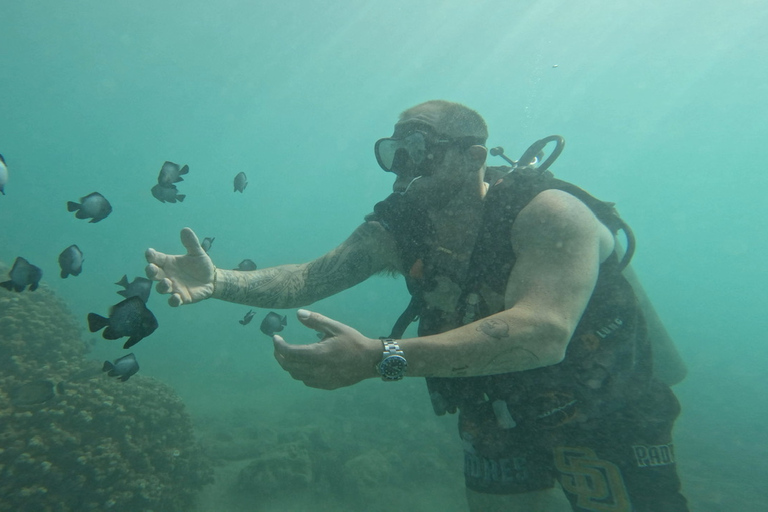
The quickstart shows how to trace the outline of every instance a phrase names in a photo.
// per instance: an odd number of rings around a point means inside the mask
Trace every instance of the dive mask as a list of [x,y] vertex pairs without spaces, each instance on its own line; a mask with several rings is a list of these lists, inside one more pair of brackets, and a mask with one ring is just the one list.
[[421,168],[424,163],[434,161],[436,154],[436,146],[443,146],[453,143],[455,139],[438,138],[436,139],[421,131],[413,131],[402,137],[394,138],[382,138],[377,141],[374,148],[377,161],[382,169],[399,175],[410,163],[413,169]]

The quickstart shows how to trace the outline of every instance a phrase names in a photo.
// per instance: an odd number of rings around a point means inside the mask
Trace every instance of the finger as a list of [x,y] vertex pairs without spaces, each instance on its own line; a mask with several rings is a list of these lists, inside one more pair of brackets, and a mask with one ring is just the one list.
[[309,365],[312,361],[313,355],[312,347],[316,345],[294,345],[288,344],[280,335],[273,335],[273,344],[275,351],[275,357],[284,369],[289,370],[295,370],[297,367]]
[[145,273],[148,278],[155,281],[161,280],[165,277],[162,269],[154,264],[150,264],[145,267]]
[[170,279],[166,277],[159,280],[155,286],[155,290],[159,293],[164,294],[173,292],[173,284]]
[[171,307],[177,307],[183,304],[182,300],[179,294],[175,293],[169,297],[168,302]]
[[199,256],[205,254],[205,252],[202,247],[197,236],[192,229],[186,227],[182,229],[180,235],[181,241],[186,249],[188,254],[192,256]]
[[333,320],[318,313],[309,311],[304,309],[299,309],[297,312],[297,317],[302,324],[310,328],[327,335],[334,336],[338,335],[348,327],[340,322]]
[[145,252],[145,258],[149,264],[154,264],[159,267],[162,267],[165,263],[167,256],[166,254],[157,251],[152,248],[148,248]]

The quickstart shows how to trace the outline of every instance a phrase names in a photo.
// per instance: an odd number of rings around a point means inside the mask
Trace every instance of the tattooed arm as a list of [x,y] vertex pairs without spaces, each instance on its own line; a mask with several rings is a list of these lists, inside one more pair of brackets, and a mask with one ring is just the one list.
[[211,297],[261,308],[292,308],[307,305],[349,288],[382,271],[396,271],[397,253],[394,239],[378,222],[366,222],[357,228],[348,239],[335,249],[315,260],[304,264],[292,264],[245,272],[220,269],[215,269],[215,285]]

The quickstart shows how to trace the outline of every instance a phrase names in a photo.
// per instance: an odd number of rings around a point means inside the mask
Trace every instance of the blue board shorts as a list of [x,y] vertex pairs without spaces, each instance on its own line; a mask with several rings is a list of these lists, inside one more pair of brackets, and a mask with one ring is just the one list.
[[[687,503],[681,493],[671,433],[674,421],[680,411],[680,404],[668,386],[654,382],[641,399],[605,416],[587,421],[563,421],[559,423],[502,421],[490,401],[462,409],[459,418],[459,429],[464,449],[466,486],[474,492],[496,494],[516,494],[552,488],[556,479],[560,483],[574,511],[627,512],[688,512]],[[509,411],[514,419],[515,411]]]

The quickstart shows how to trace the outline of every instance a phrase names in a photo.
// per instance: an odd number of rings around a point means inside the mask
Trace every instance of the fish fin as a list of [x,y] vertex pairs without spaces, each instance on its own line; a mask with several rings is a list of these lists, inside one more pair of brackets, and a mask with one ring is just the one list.
[[95,332],[109,325],[109,319],[97,314],[93,313],[89,313],[87,317],[90,332]]
[[189,168],[188,165],[184,165],[179,171],[179,175],[187,174],[189,172]]
[[67,278],[69,275],[69,273],[65,270],[62,269],[60,273],[60,277],[63,278]]
[[[36,283],[31,284],[29,288],[29,291],[35,291],[39,286],[39,282],[34,282]],[[22,289],[23,291],[23,286]]]
[[179,202],[183,202],[186,196],[187,195],[182,194],[180,194],[176,196],[176,198]]
[[88,214],[83,211],[82,209],[78,209],[76,214],[75,215],[76,218],[81,219],[85,219],[89,218]]
[[128,291],[126,290],[120,290],[116,292],[124,297],[128,298]]
[[[129,284],[129,283],[127,279],[127,275],[124,275],[119,281],[114,284],[121,286],[128,288]],[[125,291],[120,291],[117,293],[121,293]]]
[[7,281],[0,283],[0,287],[2,287],[10,291],[12,291],[14,288],[13,282],[14,281],[11,280]]
[[102,335],[104,339],[113,340],[121,338],[124,335],[117,334],[112,328],[108,326],[103,332]]
[[95,223],[99,222],[105,218],[107,217],[94,217],[88,222],[91,223]]
[[104,372],[108,372],[114,369],[114,365],[110,362],[108,361],[104,361],[102,368],[103,373]]
[[72,201],[68,201],[67,204],[67,211],[72,212],[80,209],[81,205],[78,203]]
[[0,187],[0,193],[2,193],[2,195],[6,195],[4,191],[4,187]]
[[133,346],[143,339],[143,336],[132,336],[127,340],[123,346],[124,349],[127,349]]
[[281,320],[281,325],[283,326],[287,326],[287,315],[284,315]]
[[78,276],[81,274],[82,270],[82,266],[76,269],[71,272],[71,275]]
[[245,321],[243,320],[239,320],[239,323],[242,325],[246,325]]

